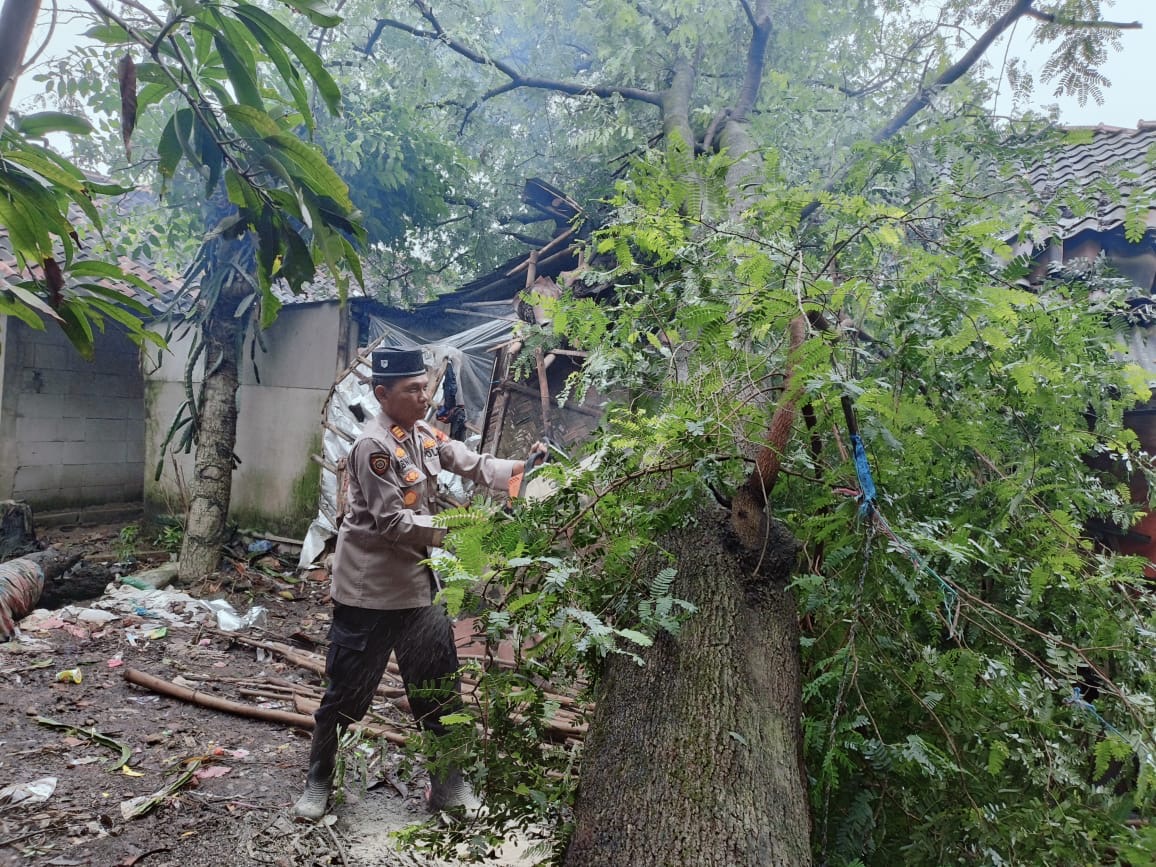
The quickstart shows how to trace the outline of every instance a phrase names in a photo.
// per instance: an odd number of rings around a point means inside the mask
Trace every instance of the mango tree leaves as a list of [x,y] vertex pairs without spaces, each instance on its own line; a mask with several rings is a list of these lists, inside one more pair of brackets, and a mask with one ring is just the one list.
[[86,135],[92,131],[92,125],[87,119],[66,113],[54,111],[46,111],[21,116],[12,126],[16,131],[29,138],[38,138],[54,132],[62,132],[77,135]]
[[54,320],[66,333],[83,356],[91,357],[95,333],[103,330],[107,318],[122,324],[131,340],[161,343],[160,338],[146,330],[144,323],[150,311],[137,297],[117,287],[137,290],[135,294],[145,298],[155,293],[144,281],[113,264],[78,258],[81,217],[99,231],[100,219],[91,199],[97,193],[126,193],[120,186],[90,184],[73,164],[49,150],[26,141],[10,129],[0,137],[0,223],[6,230],[7,246],[23,279],[0,279],[0,313],[14,316],[34,328],[43,329],[45,319]]
[[[224,175],[230,200],[239,207],[242,228],[253,230],[259,247],[262,324],[267,325],[276,312],[270,286],[281,277],[295,290],[315,276],[317,263],[325,262],[341,283],[343,273],[361,274],[355,245],[363,235],[347,187],[315,146],[298,138],[294,130],[314,127],[309,84],[330,112],[340,112],[340,92],[315,51],[273,15],[248,3],[170,4],[168,20],[119,18],[110,14],[86,35],[117,49],[123,141],[127,152],[141,114],[165,105],[171,113],[161,126],[155,166],[164,186],[185,166],[212,190]],[[91,353],[93,338],[109,319],[124,325],[135,339],[154,339],[144,331],[146,288],[114,266],[78,257],[81,236],[102,230],[93,196],[126,192],[119,186],[92,184],[69,160],[28,140],[59,132],[85,136],[93,128],[86,120],[58,112],[43,112],[18,118],[0,141],[0,223],[24,280],[0,284],[0,311],[40,328],[45,317],[56,320],[82,353]],[[298,0],[287,4],[317,26],[331,27],[341,19],[327,6],[312,0]],[[126,293],[109,287],[117,284],[132,288]]]

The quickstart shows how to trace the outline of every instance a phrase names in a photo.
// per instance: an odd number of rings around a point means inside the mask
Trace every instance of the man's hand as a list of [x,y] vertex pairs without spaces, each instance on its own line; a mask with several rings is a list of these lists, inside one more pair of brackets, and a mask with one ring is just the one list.
[[525,474],[544,462],[548,456],[548,444],[537,440],[531,447],[527,460],[516,465],[510,479],[507,490],[511,499],[517,498],[520,494]]
[[[549,450],[549,444],[541,441],[536,441],[531,447],[526,464],[528,464],[527,469],[532,468],[545,461],[548,456]],[[541,455],[540,459],[535,456]]]

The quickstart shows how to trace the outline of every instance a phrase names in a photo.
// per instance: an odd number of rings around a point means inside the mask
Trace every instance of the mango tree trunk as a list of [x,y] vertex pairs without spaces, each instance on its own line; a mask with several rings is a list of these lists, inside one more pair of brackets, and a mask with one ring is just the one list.
[[[198,430],[194,472],[180,558],[180,581],[193,581],[218,570],[224,544],[230,539],[228,523],[238,415],[239,359],[251,314],[236,315],[240,304],[254,292],[254,256],[251,236],[227,237],[218,232],[223,222],[235,213],[220,184],[206,205],[207,239],[199,256],[203,268],[199,299],[202,305],[200,331],[204,372],[197,411]],[[256,305],[250,303],[246,308],[251,311]]]
[[212,316],[203,324],[202,335],[206,373],[201,387],[200,423],[185,531],[180,557],[180,581],[193,581],[218,570],[222,549],[229,536],[227,519],[229,510],[237,424],[238,344],[243,333],[245,319],[234,318],[230,309],[226,314]]
[[801,684],[796,607],[787,586],[797,553],[797,543],[780,523],[760,518],[760,530],[742,539],[725,515],[703,512],[693,527],[666,538],[663,546],[677,557],[679,573],[672,592],[700,608],[677,636],[664,635],[642,654],[643,666],[621,655],[608,663],[584,752],[582,778],[575,809],[575,830],[564,860],[566,867],[793,867],[810,864],[810,818],[801,751]]

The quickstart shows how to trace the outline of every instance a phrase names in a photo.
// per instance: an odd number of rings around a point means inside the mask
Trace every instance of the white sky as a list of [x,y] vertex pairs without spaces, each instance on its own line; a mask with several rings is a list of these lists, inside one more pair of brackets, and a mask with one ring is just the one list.
[[[1156,0],[1103,0],[1106,18],[1121,21],[1141,21],[1144,29],[1121,31],[1122,49],[1109,58],[1102,71],[1112,83],[1105,91],[1103,106],[1090,101],[1083,107],[1070,97],[1060,100],[1052,95],[1054,84],[1044,85],[1038,81],[1038,70],[1045,58],[1040,48],[1034,50],[1028,37],[1032,29],[1031,21],[1021,21],[1010,39],[1011,54],[1027,57],[1037,80],[1033,103],[1040,109],[1058,103],[1061,122],[1070,125],[1094,125],[1099,123],[1133,128],[1141,120],[1156,120],[1156,90],[1151,69],[1156,58]],[[53,38],[41,59],[64,55],[88,25],[64,13]],[[29,73],[18,82],[15,103],[16,109],[34,110],[27,100],[38,92],[40,86]],[[987,59],[995,68],[1001,64],[1009,42],[1006,38],[989,50]],[[994,109],[1004,113],[1011,107],[1006,83]],[[66,1],[60,4],[62,9],[76,8],[79,4]],[[32,51],[39,46],[43,33],[34,38]],[[916,0],[933,4],[936,0]]]
[[[1144,29],[1120,31],[1122,49],[1110,57],[1100,71],[1112,82],[1110,88],[1105,89],[1103,106],[1090,101],[1082,107],[1072,98],[1058,99],[1052,95],[1056,83],[1044,85],[1038,81],[1038,70],[1045,57],[1041,57],[1033,64],[1036,77],[1035,105],[1042,107],[1058,103],[1061,122],[1068,125],[1092,125],[1101,124],[1134,128],[1140,120],[1156,120],[1156,89],[1153,85],[1152,67],[1156,59],[1156,0],[1104,0],[1104,18],[1124,22],[1140,21]],[[1021,21],[1011,40],[1011,53],[1026,57],[1041,54],[1040,47],[1032,52],[1029,37],[1031,22]],[[1000,64],[1007,41],[988,52],[988,60],[994,65]],[[1010,106],[1005,92],[997,109],[1005,110]]]

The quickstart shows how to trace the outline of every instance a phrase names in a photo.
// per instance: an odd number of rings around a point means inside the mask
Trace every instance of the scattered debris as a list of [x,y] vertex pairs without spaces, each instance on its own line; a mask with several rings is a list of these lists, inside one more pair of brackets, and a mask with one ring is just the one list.
[[[332,615],[321,580],[258,573],[259,562],[247,573],[253,584],[243,590],[224,572],[182,594],[171,586],[142,590],[110,573],[93,597],[61,596],[69,601],[53,610],[40,608],[20,621],[16,640],[0,644],[0,744],[4,750],[5,783],[31,779],[28,795],[49,797],[49,804],[23,797],[14,785],[0,795],[0,863],[116,864],[157,863],[264,865],[431,866],[425,856],[397,851],[390,833],[424,817],[424,772],[405,763],[396,748],[415,732],[396,670],[384,679],[376,702],[357,729],[388,758],[377,771],[358,765],[333,825],[294,823],[289,810],[303,771],[313,710],[322,697],[326,631]],[[107,547],[86,550],[84,563],[112,561],[108,551],[119,542],[117,532],[84,530],[83,542]],[[262,633],[218,629],[216,611],[260,619]],[[200,589],[215,584],[224,605],[197,596]],[[79,683],[57,681],[57,671],[80,673]],[[13,806],[9,798],[21,797],[28,808]],[[527,865],[532,861],[513,859],[497,863]],[[153,691],[152,683],[168,684],[172,689]],[[572,700],[561,700],[564,713],[573,709]],[[294,600],[278,595],[293,586]],[[52,773],[52,792],[44,787]]]
[[130,575],[121,577],[120,582],[138,590],[157,590],[166,587],[175,579],[179,572],[180,565],[178,561],[170,561],[157,567]]
[[0,808],[4,808],[18,805],[27,806],[46,801],[52,796],[57,784],[57,777],[48,776],[27,783],[11,785],[0,790]]
[[222,598],[213,600],[202,601],[202,604],[214,614],[219,629],[226,632],[232,632],[249,627],[264,627],[266,620],[267,610],[261,606],[254,606],[244,615],[239,615],[230,603]]
[[187,759],[184,765],[184,771],[164,787],[149,795],[131,798],[121,802],[120,807],[121,814],[126,821],[142,817],[146,815],[190,782],[195,776],[201,765],[201,758]]
[[47,727],[63,730],[75,735],[86,737],[94,742],[119,752],[119,760],[110,765],[110,770],[116,770],[126,766],[132,756],[131,748],[109,736],[98,731],[93,728],[85,729],[44,717],[38,715],[36,722]]

